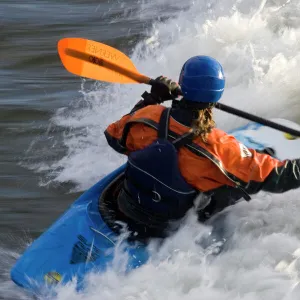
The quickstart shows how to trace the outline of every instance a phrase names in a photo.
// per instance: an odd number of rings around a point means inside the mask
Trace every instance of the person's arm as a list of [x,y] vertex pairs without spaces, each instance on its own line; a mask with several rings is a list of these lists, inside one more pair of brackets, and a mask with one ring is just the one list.
[[108,143],[113,149],[119,153],[124,154],[126,154],[127,150],[125,146],[120,144],[121,137],[122,137],[125,126],[128,121],[135,112],[149,105],[153,105],[157,103],[155,99],[152,95],[146,92],[141,96],[145,99],[140,100],[133,108],[130,112],[130,113],[125,115],[119,120],[115,122],[110,124],[107,128],[104,133]]
[[145,92],[142,96],[145,100],[140,100],[133,108],[130,112],[130,113],[125,115],[119,120],[115,122],[110,124],[107,128],[104,133],[108,143],[113,149],[119,153],[124,154],[126,154],[127,150],[125,146],[120,143],[123,133],[126,124],[134,113],[139,110],[149,105],[156,105],[157,103],[155,99],[149,93]]
[[122,137],[124,128],[127,122],[131,117],[131,114],[126,114],[128,115],[125,115],[119,120],[115,122],[110,124],[105,131],[104,134],[109,145],[111,147],[117,152],[122,154],[126,154],[127,150],[120,142],[121,138]]
[[145,91],[142,95],[142,99],[136,104],[130,112],[130,115],[138,110],[143,108],[149,105],[156,105],[160,103],[153,95],[154,94],[149,93]]
[[104,133],[108,143],[114,150],[122,154],[126,154],[127,150],[125,146],[120,143],[121,138],[123,134],[123,131],[127,122],[134,113],[139,110],[149,105],[156,105],[161,103],[164,101],[173,99],[175,96],[171,94],[180,87],[179,85],[166,77],[160,76],[153,81],[151,91],[150,93],[144,92],[142,96],[144,100],[140,100],[133,108],[129,114],[125,115],[118,121],[113,123],[108,126]]
[[142,95],[143,100],[140,100],[134,107],[131,111],[132,114],[134,112],[149,105],[155,105],[160,104],[165,101],[175,99],[176,95],[174,94],[178,93],[179,88],[180,90],[179,84],[175,82],[168,78],[163,76],[159,76],[153,81],[151,89],[151,91],[149,94],[146,90]]
[[[277,165],[273,167],[271,171],[264,179],[262,183],[252,181],[251,180],[246,189],[250,193],[255,193],[261,190],[274,193],[282,193],[292,189],[300,188],[300,159],[294,159],[292,160],[286,160]],[[263,154],[265,156],[269,155]]]
[[265,191],[273,193],[282,193],[286,191],[300,187],[300,159],[287,160],[281,161],[267,154],[259,152],[253,149],[249,149],[236,140],[231,140],[230,147],[227,148],[224,157],[225,168],[239,179],[246,192],[250,194],[254,194],[260,191]]

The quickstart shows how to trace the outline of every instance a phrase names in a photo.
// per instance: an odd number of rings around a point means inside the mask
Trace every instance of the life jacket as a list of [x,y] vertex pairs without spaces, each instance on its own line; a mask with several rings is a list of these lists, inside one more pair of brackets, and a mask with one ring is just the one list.
[[[179,148],[192,141],[194,135],[193,132],[189,132],[179,137],[172,142],[168,140],[170,107],[163,110],[159,123],[158,130],[158,139],[144,149],[132,152],[128,156],[128,161],[125,173],[124,189],[121,193],[126,193],[126,197],[120,197],[118,201],[120,209],[129,217],[139,223],[143,223],[155,227],[159,227],[171,220],[176,220],[182,218],[188,210],[193,206],[193,202],[198,192],[189,184],[185,180],[180,172],[177,152]],[[126,146],[126,137],[122,139]]]

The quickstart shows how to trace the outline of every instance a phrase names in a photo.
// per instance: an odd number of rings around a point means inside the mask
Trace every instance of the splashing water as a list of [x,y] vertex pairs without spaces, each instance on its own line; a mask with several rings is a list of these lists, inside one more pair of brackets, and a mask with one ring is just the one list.
[[[295,3],[275,2],[271,3],[264,1],[255,5],[248,1],[240,1],[212,2],[206,5],[200,1],[194,1],[190,8],[183,10],[176,16],[162,23],[154,23],[148,39],[138,43],[131,56],[139,71],[154,78],[162,74],[177,79],[181,66],[189,57],[200,54],[213,56],[223,64],[226,77],[226,88],[222,102],[268,118],[278,117],[298,120],[298,99],[300,79],[297,75],[300,64],[300,57],[298,53],[300,32],[298,25],[299,4]],[[49,167],[57,182],[72,181],[76,183],[78,190],[86,189],[94,182],[124,162],[124,158],[112,151],[107,145],[103,132],[109,123],[119,118],[130,110],[147,87],[143,85],[109,85],[98,83],[94,91],[85,92],[84,81],[81,88],[82,98],[67,107],[59,109],[52,121],[56,125],[66,127],[64,142],[68,150],[67,155]],[[247,122],[218,111],[215,112],[218,126],[225,130],[231,129]],[[148,11],[143,7],[141,17]],[[161,4],[159,0],[156,4]]]
[[[300,89],[300,79],[297,74],[300,63],[299,45],[300,29],[300,4],[296,1],[266,1],[232,0],[204,2],[195,0],[184,5],[179,13],[172,13],[172,18],[154,23],[147,39],[138,43],[130,56],[140,72],[155,78],[161,74],[176,79],[184,62],[191,56],[201,54],[213,56],[223,64],[226,76],[226,89],[222,102],[267,118],[278,117],[299,120],[298,96]],[[206,253],[194,244],[200,232],[208,230],[200,225],[195,225],[194,215],[190,217],[187,224],[158,251],[153,251],[152,260],[146,265],[126,276],[122,272],[112,269],[101,275],[93,274],[86,278],[89,286],[85,294],[76,293],[74,283],[59,289],[57,299],[115,299],[138,300],[170,299],[174,300],[197,299],[213,300],[217,299],[244,300],[273,299],[297,299],[291,288],[294,281],[286,275],[273,270],[277,263],[300,246],[298,212],[300,208],[299,191],[291,191],[283,195],[269,196],[261,194],[249,203],[241,203],[229,209],[226,228],[234,227],[235,232],[228,251],[213,260],[209,260]],[[84,80],[81,91],[82,98],[59,110],[52,120],[53,125],[65,127],[64,143],[68,150],[67,155],[49,167],[56,182],[74,181],[78,190],[85,189],[124,162],[125,158],[112,151],[107,145],[103,132],[108,124],[129,111],[147,87],[140,85],[108,85],[99,83],[93,91],[86,92]],[[242,125],[247,121],[216,111],[217,125],[226,130]],[[146,2],[141,3],[141,17],[147,17],[149,10],[168,1],[156,0],[153,6]],[[178,8],[180,2],[174,1]]]

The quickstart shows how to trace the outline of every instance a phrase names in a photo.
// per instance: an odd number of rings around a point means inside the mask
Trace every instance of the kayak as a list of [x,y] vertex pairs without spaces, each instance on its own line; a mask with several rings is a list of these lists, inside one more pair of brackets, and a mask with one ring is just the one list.
[[[43,289],[52,289],[59,284],[66,284],[76,277],[78,290],[84,289],[84,278],[90,272],[103,272],[113,264],[117,247],[128,256],[126,268],[126,273],[146,263],[149,258],[146,244],[140,241],[134,241],[126,239],[120,240],[120,234],[115,225],[115,221],[120,219],[117,211],[115,194],[123,181],[126,164],[124,164],[105,177],[81,195],[70,207],[54,224],[29,246],[25,252],[18,260],[11,270],[11,279],[18,285],[33,293],[38,293]],[[234,136],[247,147],[262,150],[268,148],[272,154],[280,159],[291,158],[297,158],[300,152],[300,139],[296,139],[283,133],[256,123],[250,123],[229,133]],[[300,130],[300,126],[288,120],[276,119],[278,123]]]

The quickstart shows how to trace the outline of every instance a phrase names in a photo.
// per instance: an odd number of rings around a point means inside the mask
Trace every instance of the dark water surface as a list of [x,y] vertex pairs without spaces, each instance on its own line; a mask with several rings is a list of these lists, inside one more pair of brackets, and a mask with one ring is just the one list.
[[[298,71],[299,67],[297,33],[299,28],[298,1],[242,1],[228,0],[224,1],[136,0],[0,0],[0,299],[32,299],[11,282],[9,274],[11,267],[29,243],[53,223],[80,194],[70,192],[91,185],[106,172],[102,160],[114,159],[103,137],[103,141],[93,143],[107,123],[105,119],[110,112],[119,112],[119,106],[108,112],[109,106],[93,106],[83,96],[98,87],[92,80],[84,81],[80,78],[67,72],[61,63],[57,53],[57,42],[63,37],[81,37],[105,43],[119,49],[130,56],[136,47],[146,59],[139,58],[153,75],[164,63],[156,63],[157,56],[162,61],[166,58],[167,64],[175,76],[175,66],[185,61],[186,56],[204,52],[219,56],[224,62],[228,76],[228,86],[232,87],[225,95],[228,104],[268,118],[280,117],[300,121]],[[223,295],[226,299],[236,293],[236,299],[243,298],[243,289],[250,287],[249,293],[261,289],[258,273],[264,279],[255,259],[249,266],[258,272],[247,283],[240,281],[240,286],[235,283],[248,276],[247,266],[240,274],[239,263],[235,266],[225,259],[215,274],[237,273],[239,278],[232,277],[232,282],[225,276],[221,286],[233,288]],[[295,221],[288,233],[292,237],[299,232],[297,209],[299,195],[291,196],[290,207],[282,217],[278,217],[275,204],[273,213],[263,214],[262,220],[270,218],[270,234],[282,231],[291,220]],[[168,281],[164,282],[158,274],[149,272],[146,282],[155,284],[155,290],[159,292],[159,298],[168,298],[170,287]],[[137,48],[137,43],[150,36],[155,38],[155,31],[159,31],[159,41],[172,46],[166,49],[158,43],[154,59],[148,57],[147,51],[151,52],[151,44],[143,43]],[[278,235],[276,242],[257,254],[263,262],[266,255],[276,248],[288,250]],[[247,251],[242,246],[241,257],[253,257],[254,246],[265,241],[248,237],[252,244]],[[252,207],[254,229],[259,226],[260,202],[253,202]],[[221,124],[236,127],[236,119],[226,116],[219,118]],[[217,22],[206,22],[206,11],[214,20],[214,15],[225,16]],[[209,288],[207,297],[203,294],[203,285],[199,285],[199,293],[205,298],[210,298],[215,290]],[[232,14],[239,3],[243,15]],[[271,290],[280,290],[281,286],[274,280]],[[67,173],[53,181],[67,165]],[[251,22],[257,13],[264,21]],[[244,216],[242,212],[237,224],[242,224]],[[169,272],[166,277],[174,276],[172,267]],[[123,108],[131,103],[122,100]],[[285,212],[284,204],[280,209],[280,201],[278,211]],[[163,21],[176,16],[168,24]],[[91,97],[90,102],[103,100]],[[269,12],[268,5],[277,7]],[[132,287],[136,287],[138,282],[132,281]],[[183,11],[194,3],[191,10]],[[277,26],[282,29],[282,33],[276,31]],[[52,119],[59,115],[59,122]],[[177,268],[182,271],[180,261]],[[189,267],[185,271],[189,278]],[[70,178],[77,182],[67,182]],[[233,252],[232,261],[236,259]],[[249,234],[246,227],[245,235]],[[112,300],[116,294],[112,293]]]
[[[9,271],[16,258],[31,240],[42,232],[57,218],[79,194],[69,193],[72,184],[58,185],[40,185],[45,179],[46,174],[33,172],[27,166],[55,161],[66,152],[62,145],[51,149],[54,140],[59,145],[64,128],[51,128],[49,121],[58,108],[68,105],[70,101],[79,97],[81,79],[68,73],[61,64],[57,54],[56,45],[59,39],[66,37],[82,37],[103,42],[118,48],[128,54],[137,42],[142,38],[146,28],[151,25],[151,17],[145,20],[139,16],[141,6],[139,1],[86,1],[71,0],[65,1],[46,0],[32,1],[24,0],[19,2],[9,1],[1,1],[0,6],[0,133],[0,289],[0,299],[19,299],[27,297],[10,282]],[[43,141],[40,147],[31,152],[31,146],[37,140]]]

